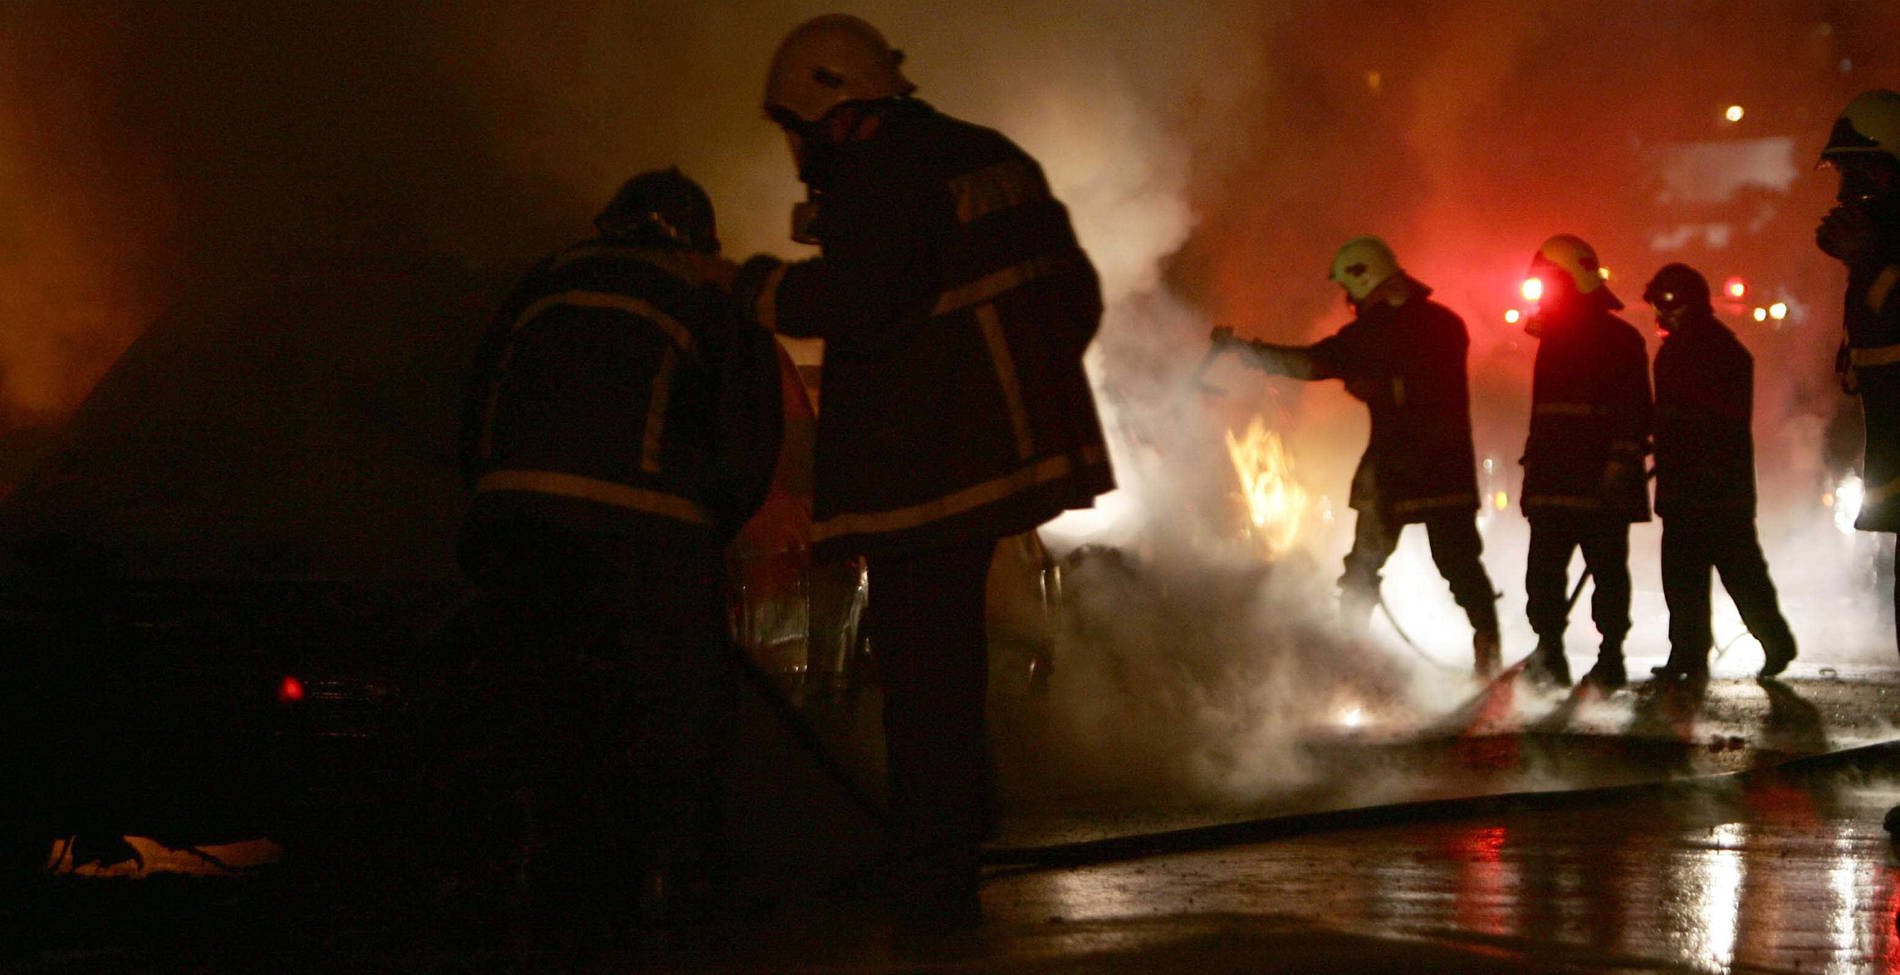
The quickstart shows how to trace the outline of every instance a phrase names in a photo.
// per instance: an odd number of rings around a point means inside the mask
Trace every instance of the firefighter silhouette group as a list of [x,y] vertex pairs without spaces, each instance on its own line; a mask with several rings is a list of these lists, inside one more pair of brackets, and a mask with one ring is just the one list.
[[[1764,648],[1763,678],[1781,673],[1797,653],[1757,540],[1752,436],[1752,357],[1714,313],[1707,281],[1696,269],[1674,262],[1657,271],[1643,292],[1664,338],[1652,371],[1642,333],[1615,313],[1625,306],[1611,291],[1593,247],[1574,235],[1546,239],[1532,257],[1523,292],[1533,305],[1523,328],[1537,343],[1520,503],[1531,527],[1526,569],[1527,616],[1538,641],[1526,662],[1529,676],[1545,684],[1572,685],[1564,641],[1570,607],[1567,568],[1579,548],[1594,586],[1590,611],[1602,642],[1585,682],[1609,691],[1628,683],[1623,645],[1630,626],[1629,525],[1651,519],[1649,478],[1656,480],[1654,512],[1663,519],[1662,575],[1670,619],[1670,656],[1653,674],[1670,680],[1706,681],[1713,640],[1710,622],[1711,571],[1719,573],[1748,627]],[[1357,315],[1336,334],[1306,347],[1240,340],[1225,328],[1214,331],[1215,348],[1232,348],[1267,373],[1307,380],[1337,379],[1370,410],[1370,440],[1352,481],[1350,503],[1358,518],[1341,580],[1341,620],[1350,631],[1362,630],[1380,599],[1380,573],[1405,524],[1425,524],[1433,559],[1473,627],[1473,670],[1488,679],[1503,668],[1495,592],[1483,566],[1475,516],[1479,507],[1466,378],[1467,330],[1462,320],[1401,267],[1390,247],[1377,237],[1359,237],[1339,248],[1330,271]]]
[[[949,931],[978,924],[979,845],[992,827],[992,774],[985,746],[985,579],[995,545],[1113,489],[1113,474],[1082,360],[1103,315],[1099,278],[1037,161],[1000,133],[944,115],[915,96],[898,51],[866,21],[828,14],[795,27],[766,70],[765,116],[782,131],[809,199],[794,213],[795,236],[821,248],[807,261],[722,258],[711,200],[677,168],[631,179],[598,216],[595,236],[548,256],[526,276],[489,328],[468,398],[463,454],[472,499],[459,554],[477,593],[459,628],[474,648],[443,681],[439,748],[483,762],[483,783],[529,825],[508,896],[530,927],[554,917],[654,929],[691,923],[726,905],[732,865],[722,860],[717,774],[732,745],[736,692],[720,593],[721,550],[763,501],[780,450],[779,373],[771,335],[823,338],[826,351],[815,451],[813,537],[817,553],[864,557],[871,582],[867,615],[884,694],[891,837],[886,904],[902,930]],[[1565,684],[1566,567],[1578,547],[1596,581],[1591,612],[1604,641],[1587,680],[1621,686],[1629,618],[1628,525],[1651,516],[1646,459],[1652,448],[1671,624],[1666,678],[1692,681],[1708,674],[1710,569],[1720,572],[1775,675],[1796,655],[1755,535],[1749,354],[1713,313],[1703,276],[1681,264],[1661,268],[1642,294],[1667,334],[1653,367],[1585,241],[1558,234],[1537,249],[1530,271],[1542,290],[1527,329],[1539,339],[1522,501],[1532,527],[1527,582],[1536,676]],[[1363,624],[1378,599],[1380,572],[1405,524],[1426,524],[1433,557],[1474,629],[1474,669],[1487,676],[1502,667],[1496,593],[1482,565],[1465,362],[1466,327],[1373,236],[1340,247],[1331,271],[1358,314],[1335,335],[1308,347],[1275,346],[1218,335],[1266,370],[1303,379],[1338,378],[1371,409],[1371,442],[1352,484],[1358,527],[1341,582],[1345,615]],[[1848,105],[1822,154],[1841,174],[1840,205],[1820,227],[1819,245],[1850,267],[1845,364],[1867,411],[1865,530],[1900,531],[1900,224],[1893,186],[1900,155],[1900,95],[1875,90]]]
[[[1667,660],[1651,674],[1670,681],[1707,682],[1711,647],[1711,574],[1718,573],[1749,632],[1763,649],[1762,679],[1781,674],[1798,653],[1758,542],[1752,431],[1753,357],[1714,312],[1707,278],[1691,266],[1670,262],[1656,271],[1641,294],[1664,338],[1651,365],[1642,333],[1616,314],[1622,308],[1592,245],[1572,234],[1546,239],[1531,257],[1522,295],[1532,304],[1523,328],[1537,343],[1520,504],[1530,526],[1525,582],[1527,617],[1538,643],[1525,660],[1525,674],[1547,685],[1573,684],[1563,640],[1574,595],[1566,595],[1568,565],[1579,548],[1593,585],[1591,615],[1602,641],[1583,682],[1610,691],[1628,683],[1623,647],[1630,625],[1629,524],[1651,520],[1650,479],[1655,480],[1654,514],[1662,519],[1661,576],[1669,615]],[[1353,478],[1350,500],[1358,521],[1340,582],[1342,623],[1361,629],[1380,600],[1380,572],[1405,524],[1425,524],[1434,561],[1473,627],[1473,672],[1491,678],[1502,666],[1494,591],[1482,565],[1465,361],[1469,336],[1459,316],[1430,299],[1431,289],[1406,273],[1385,241],[1368,235],[1340,247],[1330,271],[1357,315],[1334,335],[1306,347],[1242,340],[1223,327],[1211,333],[1216,350],[1231,347],[1264,372],[1305,380],[1338,379],[1370,412],[1370,441]],[[1816,244],[1850,270],[1839,365],[1845,390],[1860,396],[1865,413],[1864,496],[1855,527],[1876,532],[1900,531],[1900,257],[1900,196],[1893,187],[1900,162],[1900,93],[1874,89],[1855,98],[1838,117],[1820,156],[1839,176],[1837,204],[1816,229]]]

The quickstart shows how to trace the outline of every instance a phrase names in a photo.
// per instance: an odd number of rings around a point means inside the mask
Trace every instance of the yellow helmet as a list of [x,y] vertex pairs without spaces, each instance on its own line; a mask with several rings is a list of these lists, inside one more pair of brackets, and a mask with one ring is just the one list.
[[1884,89],[1872,89],[1857,95],[1844,109],[1836,121],[1821,155],[1823,163],[1840,157],[1865,154],[1882,154],[1900,163],[1900,93]]
[[808,20],[794,28],[779,45],[769,70],[764,99],[766,112],[781,122],[786,113],[805,123],[816,123],[839,104],[907,95],[916,89],[901,73],[902,52],[891,48],[879,31],[861,18],[843,14],[828,14]]
[[1533,257],[1524,287],[1524,297],[1534,302],[1549,300],[1552,296],[1552,285],[1561,280],[1568,280],[1572,291],[1579,296],[1596,294],[1603,306],[1613,310],[1622,308],[1623,304],[1605,285],[1606,278],[1595,251],[1588,243],[1573,235],[1559,234],[1546,240]]
[[1551,237],[1542,244],[1531,262],[1531,277],[1543,277],[1537,272],[1554,268],[1569,277],[1579,294],[1588,294],[1604,287],[1605,280],[1598,257],[1591,245],[1574,235],[1560,234]]
[[1377,236],[1366,235],[1352,239],[1340,247],[1333,260],[1329,280],[1341,285],[1354,302],[1362,301],[1376,288],[1401,270],[1389,245]]

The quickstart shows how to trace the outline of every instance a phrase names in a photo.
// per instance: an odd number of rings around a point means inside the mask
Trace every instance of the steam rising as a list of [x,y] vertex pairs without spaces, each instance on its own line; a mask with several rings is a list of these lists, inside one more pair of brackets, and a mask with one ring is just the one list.
[[[1479,457],[1493,458],[1513,508],[1486,518],[1487,564],[1504,597],[1508,658],[1530,648],[1521,626],[1523,526],[1515,511],[1516,460],[1527,423],[1531,341],[1502,319],[1527,256],[1551,232],[1576,232],[1597,245],[1627,302],[1656,265],[1680,259],[1786,297],[1797,311],[1779,331],[1722,310],[1755,354],[1764,543],[1806,658],[1885,656],[1891,641],[1866,578],[1871,539],[1840,536],[1819,503],[1844,465],[1821,448],[1856,407],[1832,383],[1842,273],[1811,246],[1810,229],[1833,193],[1828,178],[1799,171],[1782,189],[1741,178],[1721,201],[1670,199],[1658,174],[1672,145],[1788,137],[1803,168],[1837,108],[1861,88],[1896,85],[1900,8],[1890,4],[1546,4],[1526,2],[1218,3],[1165,7],[1108,2],[992,2],[946,16],[939,5],[882,1],[854,7],[908,53],[906,71],[936,106],[1011,134],[1042,161],[1101,271],[1112,306],[1090,361],[1123,491],[1051,530],[1059,548],[1093,542],[1145,552],[1147,579],[1254,578],[1224,551],[1232,487],[1220,437],[1258,415],[1285,437],[1316,510],[1302,557],[1273,566],[1266,589],[1211,588],[1233,595],[1229,628],[1173,627],[1169,607],[1134,608],[1098,638],[1157,698],[1206,719],[1177,726],[1216,737],[1274,737],[1325,667],[1322,611],[1351,526],[1344,488],[1364,440],[1364,412],[1333,384],[1296,385],[1219,363],[1203,377],[1230,395],[1213,397],[1193,385],[1211,324],[1274,341],[1310,342],[1346,320],[1323,270],[1336,244],[1362,232],[1386,236],[1408,269],[1468,320]],[[784,30],[825,7],[805,2],[478,2],[453,5],[45,2],[0,5],[0,430],[62,417],[148,323],[187,297],[217,296],[223,283],[376,268],[424,276],[453,265],[502,287],[533,257],[586,231],[588,216],[625,177],[676,162],[713,193],[729,255],[801,252],[783,238],[788,207],[801,195],[779,136],[759,113],[763,66]],[[1413,531],[1387,571],[1394,612],[1442,665],[1464,666],[1469,636]],[[1654,526],[1635,533],[1638,603],[1632,653],[1663,652]],[[1219,793],[1290,771],[1237,759],[1204,768]],[[1366,656],[1332,674],[1386,673],[1388,664]],[[1572,648],[1585,652],[1588,621],[1575,617]],[[1749,107],[1741,123],[1720,117],[1731,102]]]

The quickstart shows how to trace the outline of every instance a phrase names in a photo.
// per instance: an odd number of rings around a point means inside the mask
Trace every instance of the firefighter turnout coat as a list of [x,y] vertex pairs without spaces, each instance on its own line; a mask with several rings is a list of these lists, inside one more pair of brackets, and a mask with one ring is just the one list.
[[1468,396],[1467,367],[1468,331],[1461,317],[1429,298],[1430,288],[1408,279],[1409,297],[1400,305],[1374,300],[1337,333],[1305,348],[1263,347],[1304,361],[1301,379],[1344,379],[1348,393],[1366,403],[1370,414],[1369,442],[1352,482],[1351,507],[1363,511],[1376,509],[1385,525],[1423,522],[1441,514],[1475,511],[1479,506]]
[[1654,359],[1655,417],[1656,513],[1663,517],[1734,517],[1751,521],[1755,514],[1756,492],[1751,426],[1754,360],[1729,328],[1712,316],[1703,316],[1667,334]]
[[1865,416],[1864,495],[1856,527],[1864,531],[1900,532],[1900,227],[1887,227],[1865,254],[1858,257],[1849,265],[1849,279],[1844,308],[1846,337],[1844,381],[1849,389],[1860,396]]
[[1524,456],[1523,510],[1530,519],[1576,517],[1626,522],[1649,521],[1648,489],[1643,464],[1653,415],[1646,346],[1640,332],[1612,312],[1606,288],[1579,299],[1587,305],[1558,320],[1544,322],[1534,366],[1530,430]]
[[952,119],[911,98],[883,107],[880,128],[870,139],[833,147],[822,172],[805,173],[821,205],[811,230],[821,242],[821,257],[786,265],[755,257],[740,278],[769,267],[756,285],[740,285],[757,320],[784,334],[826,340],[815,462],[814,539],[818,552],[888,554],[1026,531],[1068,508],[1086,507],[1113,484],[1100,425],[1081,362],[1103,312],[1098,279],[1036,162],[997,132]]
[[688,251],[592,240],[553,254],[530,271],[502,306],[481,346],[464,423],[463,464],[476,495],[468,518],[473,525],[534,522],[584,535],[621,537],[642,544],[723,544],[762,503],[778,453],[781,433],[779,366],[770,333],[743,323],[728,293],[712,283],[714,260]]

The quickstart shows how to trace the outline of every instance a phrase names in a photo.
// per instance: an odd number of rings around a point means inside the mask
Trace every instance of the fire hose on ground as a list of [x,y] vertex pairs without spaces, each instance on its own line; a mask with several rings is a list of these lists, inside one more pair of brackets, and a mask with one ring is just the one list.
[[1079,867],[1165,855],[1192,853],[1367,827],[1420,825],[1464,819],[1563,809],[1656,796],[1718,782],[1746,782],[1748,777],[1796,774],[1835,768],[1873,771],[1889,769],[1900,754],[1900,742],[1883,742],[1836,751],[1803,756],[1775,764],[1700,777],[1597,786],[1568,790],[1524,791],[1316,811],[1067,843],[987,849],[982,855],[985,865],[1017,871]]

